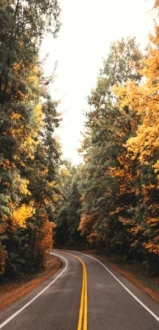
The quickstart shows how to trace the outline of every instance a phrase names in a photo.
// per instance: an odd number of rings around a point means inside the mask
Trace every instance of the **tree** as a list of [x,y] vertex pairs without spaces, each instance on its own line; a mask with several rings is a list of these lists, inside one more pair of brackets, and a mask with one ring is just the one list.
[[[129,103],[129,107],[133,108],[139,119],[137,129],[132,136],[127,140],[126,145],[130,158],[137,163],[138,177],[138,182],[136,192],[137,197],[138,195],[138,204],[134,212],[136,221],[136,225],[142,232],[142,236],[140,240],[144,249],[146,267],[150,272],[157,273],[159,272],[159,251],[158,247],[159,241],[159,232],[158,211],[159,207],[158,202],[158,193],[159,149],[158,137],[159,127],[159,122],[158,118],[159,114],[158,101],[159,101],[158,92],[159,85],[158,78],[158,74],[159,56],[158,52],[159,36],[159,26],[156,25],[154,34],[150,36],[150,40],[147,53],[141,64],[140,73],[143,78],[140,85],[136,85],[133,81],[132,83],[128,82],[124,87],[120,86],[116,89],[121,108],[122,106]],[[158,6],[158,2],[156,2],[156,6]]]
[[83,144],[82,151],[84,153],[85,163],[83,172],[82,213],[81,222],[79,228],[83,234],[88,234],[88,241],[98,244],[106,245],[108,251],[115,251],[119,253],[126,254],[130,245],[130,235],[127,233],[127,240],[123,245],[123,236],[126,235],[125,228],[120,220],[123,215],[128,216],[127,210],[135,201],[134,191],[131,184],[133,173],[132,169],[134,164],[126,158],[127,151],[124,145],[128,137],[132,135],[136,128],[137,122],[134,112],[129,110],[127,106],[121,110],[118,106],[118,101],[113,91],[114,84],[123,86],[128,79],[135,79],[137,84],[141,78],[138,72],[138,63],[142,56],[134,39],[129,38],[112,44],[108,57],[104,62],[104,68],[100,72],[97,84],[97,88],[92,92],[89,98],[90,110],[87,114],[86,137]]
[[21,251],[24,247],[26,230],[24,224],[32,215],[27,212],[32,202],[34,206],[33,209],[37,207],[28,187],[30,181],[26,176],[26,168],[29,162],[33,162],[37,148],[40,142],[39,138],[43,125],[43,114],[44,110],[43,103],[47,104],[45,83],[38,57],[40,44],[46,30],[50,30],[56,37],[59,27],[59,19],[60,9],[57,1],[46,1],[40,0],[36,1],[6,0],[2,0],[0,6],[0,109],[1,113],[0,128],[0,158],[1,164],[0,168],[1,186],[0,227],[0,236],[1,240],[0,247],[0,272],[3,273],[5,269],[9,272],[9,267],[11,267],[14,273],[23,262],[25,258],[20,258]]
[[55,237],[55,243],[57,246],[66,244],[72,246],[78,246],[84,243],[84,239],[80,235],[78,228],[80,220],[81,206],[81,197],[79,185],[80,185],[80,173],[81,169],[80,166],[76,168],[72,166],[67,162],[61,169],[60,174],[61,183],[60,185],[63,192],[59,201],[59,204],[55,219],[57,225]]

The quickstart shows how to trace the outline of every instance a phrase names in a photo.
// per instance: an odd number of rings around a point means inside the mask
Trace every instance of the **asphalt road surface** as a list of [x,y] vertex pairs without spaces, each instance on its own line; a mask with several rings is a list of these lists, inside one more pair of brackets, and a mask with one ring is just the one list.
[[0,329],[11,330],[159,330],[159,305],[153,301],[145,294],[138,289],[121,275],[108,267],[104,264],[90,256],[85,255],[79,252],[57,250],[54,252],[60,256],[63,262],[62,268],[48,280],[44,282],[37,288],[15,303],[5,310],[0,315]]

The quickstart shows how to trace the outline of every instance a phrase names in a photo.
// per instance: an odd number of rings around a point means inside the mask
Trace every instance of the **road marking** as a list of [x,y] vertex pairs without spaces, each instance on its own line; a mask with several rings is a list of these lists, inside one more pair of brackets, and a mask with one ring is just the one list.
[[95,260],[103,266],[107,271],[108,272],[112,275],[117,282],[130,294],[141,306],[145,309],[159,322],[159,317],[151,310],[134,294],[117,278],[103,263],[94,257],[86,254],[83,254],[86,256]]
[[86,266],[85,268],[85,293],[84,308],[84,330],[87,330],[88,322],[87,312],[88,308],[88,294],[87,283],[87,279]]
[[88,320],[87,316],[88,310],[88,298],[87,281],[87,273],[86,266],[82,259],[75,255],[67,252],[61,251],[64,253],[73,257],[79,261],[82,265],[83,272],[82,273],[82,286],[80,303],[79,316],[78,321],[78,325],[77,330],[87,330],[88,326]]
[[84,295],[84,279],[83,275],[85,274],[82,274],[82,289],[81,293],[80,306],[79,315],[78,322],[78,326],[77,330],[81,330],[82,328],[83,313],[83,309]]
[[64,268],[58,276],[52,281],[41,291],[32,299],[16,312],[8,318],[2,323],[0,325],[0,329],[1,329],[6,325],[18,315],[31,304],[40,296],[54,283],[55,283],[56,280],[62,276],[62,275],[66,270],[68,266],[68,262],[63,256],[53,253],[49,253],[52,254],[63,259],[65,262],[65,266]]

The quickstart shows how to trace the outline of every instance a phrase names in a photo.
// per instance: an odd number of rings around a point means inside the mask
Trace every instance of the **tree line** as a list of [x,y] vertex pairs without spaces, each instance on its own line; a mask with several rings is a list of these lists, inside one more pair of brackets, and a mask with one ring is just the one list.
[[13,277],[23,273],[33,272],[42,268],[44,264],[46,251],[52,247],[52,235],[54,210],[59,192],[57,188],[58,172],[61,160],[60,146],[54,131],[59,124],[60,117],[57,110],[57,102],[53,101],[46,86],[46,79],[43,74],[42,65],[39,60],[39,51],[44,35],[48,31],[56,37],[60,26],[60,10],[58,2],[54,0],[23,1],[19,0],[1,0],[0,5],[0,121],[0,273],[1,277]]
[[[150,35],[148,45],[146,50],[142,53],[134,38],[122,39],[111,44],[110,51],[99,74],[96,87],[91,93],[88,99],[89,110],[86,114],[86,122],[83,141],[80,150],[84,159],[84,164],[80,165],[70,177],[69,183],[65,182],[68,199],[60,207],[57,216],[58,229],[57,234],[57,243],[61,238],[61,233],[67,233],[65,239],[67,244],[84,244],[104,249],[105,253],[117,255],[129,261],[141,263],[145,270],[151,274],[159,274],[159,27],[156,22],[154,32]],[[159,2],[155,1],[155,9],[158,17]]]
[[[52,78],[45,78],[39,58],[39,51],[44,35],[48,31],[56,37],[60,27],[60,9],[57,0],[21,1],[23,0],[1,0],[0,9],[0,175],[0,278],[18,276],[24,273],[32,273],[43,268],[45,263],[46,252],[53,247],[53,231],[55,231],[55,241],[57,246],[94,247],[104,250],[106,254],[113,254],[132,262],[140,262],[149,274],[159,274],[159,137],[159,25],[155,25],[154,33],[150,36],[147,48],[143,53],[134,38],[122,39],[111,44],[109,53],[98,76],[96,88],[92,90],[88,99],[89,110],[86,114],[86,123],[80,150],[84,160],[83,164],[75,167],[68,161],[62,159],[60,144],[56,136],[56,129],[59,125],[60,115],[57,109],[58,103],[51,98],[47,87]],[[159,0],[154,4],[158,16]]]

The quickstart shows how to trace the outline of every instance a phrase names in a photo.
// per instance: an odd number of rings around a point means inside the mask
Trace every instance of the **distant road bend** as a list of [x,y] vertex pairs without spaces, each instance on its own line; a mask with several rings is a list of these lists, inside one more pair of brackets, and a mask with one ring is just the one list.
[[40,286],[5,310],[0,315],[0,329],[11,330],[159,330],[159,305],[152,300],[117,272],[111,270],[103,263],[91,256],[79,252],[56,250],[54,254],[63,260],[63,265],[61,269],[49,279],[41,284]]

